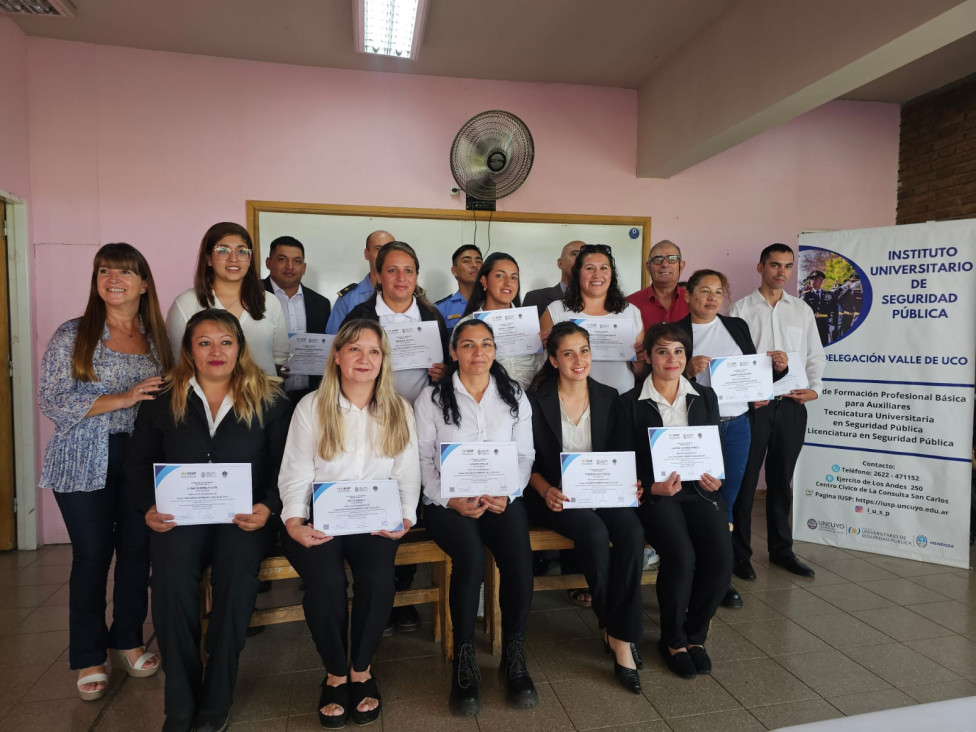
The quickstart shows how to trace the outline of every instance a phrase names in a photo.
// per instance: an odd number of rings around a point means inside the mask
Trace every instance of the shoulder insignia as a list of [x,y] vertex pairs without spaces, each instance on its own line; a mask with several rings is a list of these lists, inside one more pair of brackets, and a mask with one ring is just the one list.
[[353,290],[358,286],[359,282],[350,283],[350,284],[338,291],[337,296],[341,297]]

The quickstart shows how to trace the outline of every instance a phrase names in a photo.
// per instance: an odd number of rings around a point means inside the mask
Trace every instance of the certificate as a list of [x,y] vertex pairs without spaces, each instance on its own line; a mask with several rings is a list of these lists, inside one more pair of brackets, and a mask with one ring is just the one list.
[[726,403],[762,401],[770,399],[773,393],[772,380],[772,358],[764,353],[730,357],[712,358],[709,364],[711,387],[716,393],[720,405]]
[[477,311],[473,313],[473,318],[484,321],[490,325],[494,331],[496,358],[505,358],[513,356],[541,353],[542,349],[538,311],[534,306],[490,311]]
[[217,463],[163,464],[153,463],[155,485],[156,509],[159,513],[172,514],[177,525],[191,525],[231,523],[236,514],[252,514],[253,504],[251,478],[251,465],[247,463]]
[[290,357],[288,363],[288,375],[304,375],[321,376],[324,371],[328,354],[335,336],[333,335],[306,333],[289,334],[289,345]]
[[724,462],[718,427],[713,425],[648,429],[655,482],[665,481],[672,472],[677,472],[681,480],[699,480],[702,474],[706,473],[718,479],[724,479]]
[[788,369],[787,374],[777,381],[773,383],[773,395],[779,396],[790,392],[795,389],[809,389],[809,383],[805,368],[805,364],[798,353],[794,352],[788,352]]
[[632,318],[619,318],[600,317],[596,318],[572,318],[571,322],[585,329],[589,334],[591,357],[593,361],[636,361],[635,345],[638,333]]
[[423,368],[425,369],[443,361],[443,347],[437,321],[418,322],[384,325],[384,330],[390,342],[391,356],[393,371]]
[[442,493],[450,499],[455,497],[508,496],[514,499],[521,495],[523,487],[520,483],[517,446],[516,442],[469,442],[465,443],[440,443],[440,474]]
[[313,483],[313,527],[331,536],[336,536],[383,531],[398,531],[404,529],[398,482],[394,480],[362,480]]
[[609,508],[637,506],[637,485],[635,452],[585,452],[581,453],[561,453],[560,457],[562,478],[561,491],[570,500],[562,505],[565,509],[582,508]]

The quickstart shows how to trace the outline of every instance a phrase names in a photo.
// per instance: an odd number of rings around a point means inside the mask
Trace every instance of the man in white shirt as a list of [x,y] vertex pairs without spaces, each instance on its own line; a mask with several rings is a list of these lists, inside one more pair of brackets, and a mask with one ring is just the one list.
[[355,307],[371,297],[375,290],[378,277],[375,266],[377,256],[383,245],[395,240],[394,236],[387,231],[377,230],[368,235],[364,252],[364,257],[369,264],[368,273],[359,283],[352,283],[339,291],[337,300],[328,321],[325,332],[329,334],[336,334],[350,311]]
[[733,573],[742,579],[753,580],[756,576],[751,563],[751,513],[760,470],[765,459],[767,540],[770,562],[800,576],[813,577],[815,572],[794,555],[790,516],[792,497],[792,476],[804,440],[807,417],[805,403],[819,397],[826,359],[813,313],[805,302],[784,292],[783,288],[792,274],[794,266],[794,251],[786,244],[774,243],[762,251],[757,270],[761,277],[760,288],[733,304],[729,314],[746,320],[758,353],[780,351],[797,353],[805,368],[809,388],[794,390],[754,410],[752,414],[752,439],[749,457],[741,487],[733,509]]
[[[301,283],[306,270],[305,250],[302,243],[292,236],[281,236],[271,242],[265,264],[270,274],[263,282],[266,290],[274,294],[281,304],[288,326],[288,333],[324,333],[330,316],[331,304],[327,298]],[[283,387],[293,403],[297,403],[304,395],[317,388],[322,376],[287,375]]]

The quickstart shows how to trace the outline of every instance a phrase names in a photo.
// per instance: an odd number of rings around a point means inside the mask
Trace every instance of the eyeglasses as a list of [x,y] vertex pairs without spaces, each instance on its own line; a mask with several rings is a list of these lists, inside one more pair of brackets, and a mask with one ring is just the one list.
[[579,249],[578,256],[590,253],[599,252],[597,253],[611,254],[611,246],[604,244],[584,244]]
[[659,255],[648,258],[648,263],[655,265],[659,265],[666,261],[671,264],[675,264],[681,261],[681,255],[672,254],[670,255]]
[[229,258],[232,252],[237,254],[241,258],[250,258],[252,254],[252,249],[244,247],[239,247],[235,249],[224,246],[215,246],[212,250],[213,255],[222,259]]

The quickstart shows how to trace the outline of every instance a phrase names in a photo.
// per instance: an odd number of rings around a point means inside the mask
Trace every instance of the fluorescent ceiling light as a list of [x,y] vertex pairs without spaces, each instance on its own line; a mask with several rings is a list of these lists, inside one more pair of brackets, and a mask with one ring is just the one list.
[[418,56],[426,19],[428,0],[354,0],[354,21],[355,47],[357,52],[389,56],[415,60]]
[[28,15],[75,17],[75,7],[69,0],[0,0],[0,12],[13,14]]

